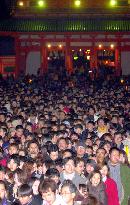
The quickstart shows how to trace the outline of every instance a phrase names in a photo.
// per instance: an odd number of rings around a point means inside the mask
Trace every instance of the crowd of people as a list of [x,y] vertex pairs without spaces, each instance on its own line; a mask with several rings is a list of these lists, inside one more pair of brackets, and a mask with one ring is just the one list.
[[0,86],[0,204],[3,205],[95,205],[126,205],[130,204],[130,97],[129,90],[122,84],[118,81],[100,81],[94,82],[86,81],[84,85],[81,81],[77,84],[73,81],[66,81],[61,78],[61,82],[56,82],[45,80],[40,83],[38,77],[21,78],[14,81],[14,79],[3,81]]

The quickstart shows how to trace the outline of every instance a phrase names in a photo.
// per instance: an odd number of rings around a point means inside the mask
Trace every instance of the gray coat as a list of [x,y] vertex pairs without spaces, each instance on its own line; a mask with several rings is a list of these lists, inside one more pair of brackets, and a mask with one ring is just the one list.
[[[72,182],[77,186],[75,187],[79,188],[79,184],[87,184],[87,178],[86,177],[82,177],[77,173],[75,172],[74,176],[72,180]],[[62,184],[64,180],[65,180],[63,172],[60,174],[60,180]],[[69,178],[68,177],[68,179],[69,179]]]

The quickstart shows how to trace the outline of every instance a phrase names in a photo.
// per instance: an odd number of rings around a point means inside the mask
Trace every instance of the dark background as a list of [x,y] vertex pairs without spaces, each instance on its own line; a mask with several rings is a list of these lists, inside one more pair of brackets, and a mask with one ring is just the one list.
[[11,15],[12,6],[15,2],[15,0],[0,0],[0,19],[5,19],[10,17]]

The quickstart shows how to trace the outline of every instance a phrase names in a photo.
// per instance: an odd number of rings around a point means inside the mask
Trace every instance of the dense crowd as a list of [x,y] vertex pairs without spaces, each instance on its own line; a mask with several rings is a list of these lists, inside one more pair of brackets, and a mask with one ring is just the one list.
[[99,80],[95,82],[86,81],[84,85],[82,81],[77,83],[74,80],[60,81],[44,79],[44,81],[37,77],[23,77],[17,80],[12,79],[2,80],[0,87],[0,204],[3,205],[100,205],[126,205],[130,204],[130,107],[130,97],[128,88],[119,82],[115,81]]

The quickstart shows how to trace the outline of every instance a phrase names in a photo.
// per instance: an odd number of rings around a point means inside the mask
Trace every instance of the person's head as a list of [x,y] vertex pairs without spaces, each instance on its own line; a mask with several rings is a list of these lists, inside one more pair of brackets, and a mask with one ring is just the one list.
[[128,166],[130,166],[127,154],[126,153],[124,150],[121,150],[120,153],[120,161],[119,159],[120,163],[124,164]]
[[56,193],[57,187],[55,182],[53,181],[55,180],[50,179],[46,179],[42,181],[41,182],[39,188],[39,190],[42,196],[43,200],[44,200],[51,205],[53,204],[56,198]]
[[28,145],[28,153],[34,160],[36,158],[39,152],[39,145],[37,141],[30,141]]
[[101,163],[105,160],[106,154],[106,150],[103,148],[98,148],[96,152],[96,155],[97,163]]
[[4,181],[0,180],[0,198],[1,200],[8,197],[8,189],[6,183]]
[[86,145],[84,143],[80,142],[77,144],[76,150],[77,152],[77,156],[79,157],[83,157],[86,151]]
[[76,132],[78,135],[82,134],[83,130],[83,126],[80,124],[76,124],[74,127],[75,134]]
[[74,173],[75,169],[75,163],[73,158],[71,157],[67,157],[69,158],[65,158],[63,161],[64,166],[64,170],[66,174],[70,174]]
[[5,180],[5,175],[6,171],[4,167],[0,166],[0,180],[4,180],[3,181]]
[[55,161],[57,158],[58,160],[58,154],[59,156],[58,150],[58,146],[55,144],[51,144],[53,145],[50,145],[48,152],[51,159]]
[[98,171],[93,171],[90,175],[90,176],[89,180],[92,186],[96,187],[100,184],[102,177],[101,178],[101,173]]
[[88,121],[86,125],[86,129],[87,128],[89,132],[92,132],[94,128],[95,124],[93,121]]
[[77,189],[75,185],[73,184],[71,180],[64,180],[64,181],[61,188],[61,195],[66,203],[68,205],[73,205],[75,196],[76,196]]
[[96,167],[96,162],[92,159],[88,159],[86,165],[85,169],[86,169],[87,174],[89,174],[93,172]]
[[94,115],[95,111],[94,107],[89,107],[88,114],[92,116]]
[[114,141],[116,145],[120,145],[122,141],[122,134],[119,132],[115,132],[114,137]]
[[7,130],[6,128],[2,127],[0,129],[0,136],[3,138],[6,136]]
[[23,169],[22,171],[19,167],[14,173],[14,181],[16,186],[20,186],[22,184],[26,183],[28,178],[27,179],[27,174]]
[[85,164],[83,159],[77,157],[75,160],[75,170],[78,174],[82,174],[83,173]]
[[88,196],[88,192],[89,192],[88,188],[86,184],[79,184],[79,189],[78,189],[81,195],[85,198],[89,197]]
[[57,144],[59,148],[59,150],[62,150],[60,151],[67,149],[67,142],[65,138],[63,137],[61,137],[57,142]]
[[16,128],[16,133],[15,133],[17,137],[22,138],[20,137],[24,134],[23,133],[24,130],[22,125],[17,125]]
[[31,188],[28,184],[22,184],[18,189],[18,198],[21,204],[21,205],[25,205],[29,203],[31,201],[33,192],[32,190],[32,186]]
[[40,181],[41,180],[36,177],[31,177],[29,180],[29,186],[31,186],[33,191],[34,196],[35,195],[38,195],[39,193],[38,189],[39,187]]
[[102,178],[107,177],[109,177],[109,170],[110,172],[109,167],[107,164],[108,163],[102,163],[104,164],[100,165],[99,170],[102,176]]
[[15,143],[11,143],[9,146],[8,151],[10,156],[11,155],[19,153],[18,152],[18,145]]
[[118,148],[114,147],[115,148],[111,148],[109,154],[109,156],[111,164],[115,165],[119,163],[120,159],[120,150]]
[[60,180],[60,174],[58,170],[54,168],[51,168],[47,170],[45,176],[50,179],[54,180],[56,184],[58,184]]
[[104,119],[100,117],[97,121],[98,127],[103,127],[105,124]]
[[11,156],[7,163],[7,166],[12,172],[16,170],[20,164],[19,156],[17,155],[11,155]]

